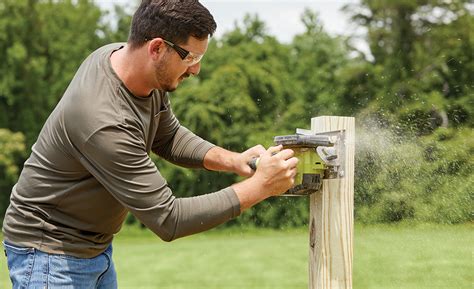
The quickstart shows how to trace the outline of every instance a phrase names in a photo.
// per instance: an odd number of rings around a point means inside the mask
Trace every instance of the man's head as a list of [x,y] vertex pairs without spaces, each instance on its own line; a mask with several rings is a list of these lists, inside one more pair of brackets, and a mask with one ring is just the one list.
[[134,15],[132,21],[128,44],[133,48],[140,47],[149,40],[159,37],[177,44],[185,44],[190,36],[194,37],[200,40],[206,40],[216,31],[216,24],[208,9],[196,0],[143,0]]
[[154,74],[151,80],[151,86],[168,91],[173,91],[182,80],[188,76],[198,74],[200,69],[200,60],[206,51],[209,37],[215,32],[216,24],[210,12],[196,0],[143,0],[132,18],[132,23],[128,41],[128,45],[132,50],[141,49],[146,50],[153,67]]

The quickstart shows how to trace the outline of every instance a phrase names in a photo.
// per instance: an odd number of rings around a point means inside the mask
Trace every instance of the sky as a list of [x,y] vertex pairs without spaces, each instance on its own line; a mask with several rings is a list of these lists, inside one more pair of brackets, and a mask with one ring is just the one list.
[[224,32],[233,29],[236,20],[241,21],[246,13],[257,14],[261,20],[267,24],[270,34],[277,36],[280,41],[285,42],[290,42],[295,34],[304,32],[304,26],[301,21],[300,18],[305,8],[309,8],[314,11],[318,12],[325,28],[329,32],[333,34],[344,34],[350,30],[349,17],[339,10],[346,4],[357,2],[353,0],[327,1],[262,1],[239,1],[235,0],[211,1],[207,1],[203,0],[202,2],[213,14],[218,25],[218,30],[216,36],[218,36]]
[[[228,31],[234,29],[236,21],[241,24],[245,14],[257,14],[262,21],[266,23],[268,29],[268,33],[277,37],[280,42],[289,43],[295,35],[304,32],[304,26],[301,21],[300,18],[305,8],[309,8],[314,11],[318,12],[324,27],[325,31],[333,35],[358,35],[363,38],[364,32],[349,21],[349,15],[339,10],[344,6],[348,4],[357,4],[360,0],[311,0],[313,1],[289,0],[256,0],[252,1],[246,0],[201,0],[201,3],[208,8],[213,15],[217,23],[218,27],[215,36],[218,37]],[[123,5],[133,11],[134,7],[129,4],[131,0],[116,0],[112,1],[102,0],[95,0],[99,5],[106,9],[110,9],[115,4]],[[356,40],[352,43],[364,52],[368,49],[364,41],[360,39]]]

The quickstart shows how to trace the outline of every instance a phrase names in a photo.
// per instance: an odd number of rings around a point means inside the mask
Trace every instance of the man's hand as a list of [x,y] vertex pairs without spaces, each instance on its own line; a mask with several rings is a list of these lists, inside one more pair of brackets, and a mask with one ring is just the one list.
[[286,149],[282,150],[282,146],[280,145],[275,147],[271,147],[261,156],[257,170],[254,176],[263,186],[266,189],[262,190],[270,196],[279,195],[283,193],[293,186],[297,170],[298,159],[294,157],[294,151],[290,149]]
[[253,158],[259,157],[264,154],[266,153],[266,152],[265,148],[261,145],[257,145],[239,154],[235,155],[235,157],[233,161],[234,165],[233,172],[241,176],[248,177],[252,176],[252,175],[256,172],[252,170],[248,164]]
[[270,147],[265,153],[261,155],[257,170],[253,176],[239,183],[232,185],[232,187],[240,200],[241,212],[248,208],[271,196],[280,195],[286,191],[294,185],[294,180],[297,170],[298,159],[294,157],[294,152],[289,149],[282,150],[282,145],[274,147]]

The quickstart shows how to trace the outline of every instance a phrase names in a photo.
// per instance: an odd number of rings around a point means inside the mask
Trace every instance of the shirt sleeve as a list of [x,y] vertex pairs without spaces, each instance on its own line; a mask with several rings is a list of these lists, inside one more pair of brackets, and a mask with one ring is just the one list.
[[184,167],[193,168],[204,168],[203,161],[206,154],[215,145],[207,141],[196,135],[180,124],[179,122],[173,113],[171,107],[167,94],[163,92],[162,97],[164,106],[160,112],[160,123],[156,132],[152,147],[152,151],[161,157],[173,163]]
[[111,194],[145,225],[162,239],[168,241],[181,237],[210,229],[235,217],[240,214],[240,204],[237,196],[231,187],[209,194],[188,198],[176,198],[172,193],[166,182],[146,152],[138,130],[131,127],[113,127],[109,126],[99,130],[89,137],[83,146],[81,162],[104,187]]

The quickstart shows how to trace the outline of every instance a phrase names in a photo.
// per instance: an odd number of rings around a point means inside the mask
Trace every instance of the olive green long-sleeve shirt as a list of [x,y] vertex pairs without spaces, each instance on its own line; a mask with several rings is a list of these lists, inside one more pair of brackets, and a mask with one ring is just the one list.
[[176,164],[193,168],[202,168],[204,156],[213,145],[196,136],[181,125],[172,113],[167,93],[156,90],[147,98],[139,98],[130,93],[112,69],[110,58],[112,52],[121,48],[124,44],[110,44],[95,51],[83,62],[57,106],[47,120],[12,192],[10,205],[7,210],[3,225],[4,239],[20,246],[33,247],[46,252],[64,254],[87,258],[101,254],[112,241],[113,235],[119,231],[128,211],[164,240],[168,241],[212,228],[240,214],[240,204],[235,192],[229,187],[214,193],[190,198],[175,198],[166,182],[148,155],[151,151]]

